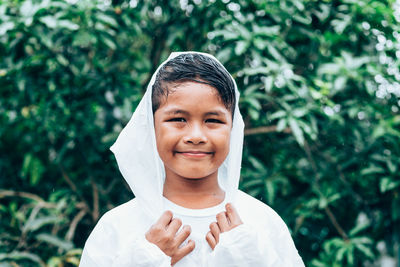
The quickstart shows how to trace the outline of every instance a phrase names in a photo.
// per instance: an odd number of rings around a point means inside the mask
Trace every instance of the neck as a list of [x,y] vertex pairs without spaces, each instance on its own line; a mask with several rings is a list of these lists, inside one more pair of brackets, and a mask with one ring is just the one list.
[[192,179],[188,178],[180,177],[170,174],[166,169],[166,177],[163,192],[164,197],[165,197],[176,204],[186,208],[197,209],[212,207],[221,203],[225,197],[225,193],[218,184],[218,178],[217,173],[211,175],[203,178]]

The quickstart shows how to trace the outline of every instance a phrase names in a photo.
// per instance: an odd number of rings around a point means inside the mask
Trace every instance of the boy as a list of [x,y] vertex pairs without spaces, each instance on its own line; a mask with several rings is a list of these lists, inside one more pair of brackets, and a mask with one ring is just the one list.
[[268,206],[238,190],[243,139],[243,121],[238,108],[239,93],[231,76],[215,58],[206,54],[189,52],[185,53],[174,53],[156,71],[139,106],[111,149],[115,155],[121,172],[135,194],[136,198],[108,212],[101,218],[86,243],[80,266],[286,266],[305,266],[297,252],[286,226],[279,216]]

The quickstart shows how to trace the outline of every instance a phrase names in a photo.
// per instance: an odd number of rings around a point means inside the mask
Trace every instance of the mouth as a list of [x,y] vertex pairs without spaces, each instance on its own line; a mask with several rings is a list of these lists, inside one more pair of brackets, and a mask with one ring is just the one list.
[[202,151],[178,151],[175,153],[182,155],[186,157],[197,158],[201,158],[212,155],[213,153],[214,152]]

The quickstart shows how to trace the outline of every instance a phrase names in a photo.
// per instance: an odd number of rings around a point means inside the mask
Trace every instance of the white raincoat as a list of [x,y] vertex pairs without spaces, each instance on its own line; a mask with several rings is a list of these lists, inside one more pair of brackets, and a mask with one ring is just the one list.
[[[181,219],[183,223],[191,226],[192,231],[189,239],[195,240],[195,249],[175,264],[176,267],[183,266],[206,266],[210,267],[235,266],[249,266],[253,267],[270,266],[304,266],[302,261],[295,247],[287,227],[278,214],[265,204],[238,190],[242,152],[244,124],[238,107],[239,93],[236,87],[236,105],[230,143],[230,151],[226,159],[219,169],[218,177],[219,183],[225,192],[225,198],[224,202],[214,207],[203,209],[188,209],[177,205],[162,196],[165,174],[163,164],[157,152],[152,109],[151,94],[156,75],[161,66],[171,59],[183,53],[172,53],[168,59],[157,69],[150,82],[144,96],[126,127],[122,131],[111,149],[114,153],[120,170],[135,195],[134,199],[107,212],[99,221],[87,240],[80,263],[80,267],[115,266],[170,266],[171,258],[163,253],[158,247],[145,239],[145,234],[158,219],[165,210],[171,210],[174,216]],[[223,210],[226,202],[232,202],[244,223],[228,232],[221,233],[219,242],[213,251],[210,247],[205,238],[210,223],[216,221],[215,215]],[[202,54],[214,58],[212,55]]]

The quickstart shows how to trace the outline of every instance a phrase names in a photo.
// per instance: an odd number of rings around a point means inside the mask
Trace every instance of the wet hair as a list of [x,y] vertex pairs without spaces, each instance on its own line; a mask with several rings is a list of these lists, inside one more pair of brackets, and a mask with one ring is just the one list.
[[230,110],[233,117],[236,101],[234,83],[229,73],[221,64],[211,57],[195,53],[185,53],[174,58],[165,63],[160,69],[156,76],[155,82],[152,88],[152,105],[153,115],[160,106],[162,98],[167,97],[170,91],[169,86],[191,81],[210,85],[216,89],[221,100],[227,109]]

